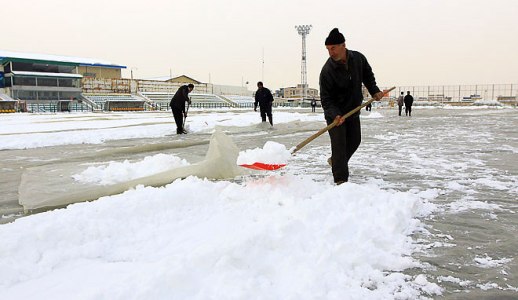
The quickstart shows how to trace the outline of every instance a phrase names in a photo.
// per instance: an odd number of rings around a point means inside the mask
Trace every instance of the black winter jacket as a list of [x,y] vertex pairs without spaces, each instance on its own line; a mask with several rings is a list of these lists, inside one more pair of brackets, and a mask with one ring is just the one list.
[[[362,90],[362,82],[372,96],[379,92],[372,69],[364,55],[358,51],[347,50],[347,63],[343,64],[336,62],[331,58],[327,60],[322,69],[320,75],[320,92],[321,102],[326,119],[333,121],[337,115],[344,115],[358,106],[362,104],[363,97]],[[359,116],[359,112],[353,116]]]
[[186,102],[190,102],[189,97],[188,99],[189,90],[187,85],[182,85],[177,91],[170,102],[170,106],[172,109],[175,108],[181,110],[184,114],[185,112],[185,104]]
[[407,94],[404,98],[405,107],[406,106],[408,107],[412,106],[413,102],[414,101],[413,96]]
[[266,110],[271,109],[271,104],[274,100],[270,90],[267,88],[263,87],[263,88],[258,89],[255,94],[255,97],[254,108],[257,108],[258,103],[262,110]]

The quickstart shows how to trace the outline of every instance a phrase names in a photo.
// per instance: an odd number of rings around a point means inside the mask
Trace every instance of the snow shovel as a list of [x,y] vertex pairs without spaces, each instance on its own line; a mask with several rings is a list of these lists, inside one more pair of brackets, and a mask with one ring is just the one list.
[[[320,129],[319,131],[300,143],[295,147],[291,150],[291,154],[294,154],[306,145],[324,133],[333,128],[340,122],[342,122],[346,119],[366,106],[372,103],[376,99],[372,98],[366,102],[350,111],[346,114],[341,117],[339,121],[335,120],[335,121],[324,128]],[[287,164],[271,164],[259,162],[255,162],[252,164],[241,164],[240,166],[247,168],[258,170],[276,170],[285,166]],[[394,87],[384,91],[384,96],[394,89],[396,88]]]
[[191,101],[189,98],[188,104],[184,117],[182,127],[185,133],[185,127],[187,115],[191,102]]

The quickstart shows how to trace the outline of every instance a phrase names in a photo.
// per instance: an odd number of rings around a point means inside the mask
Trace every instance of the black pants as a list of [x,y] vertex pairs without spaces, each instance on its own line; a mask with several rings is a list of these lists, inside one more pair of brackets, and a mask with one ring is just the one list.
[[[347,182],[349,175],[348,162],[359,146],[361,142],[361,129],[359,116],[357,116],[346,120],[342,125],[332,128],[329,132],[331,142],[332,158],[332,171],[335,183],[344,181]],[[328,125],[332,123],[332,120],[326,120]]]
[[177,134],[182,134],[184,130],[183,125],[183,111],[180,109],[173,107],[172,106],[172,111],[177,128]]
[[403,105],[402,107],[402,105],[398,105],[399,109],[399,116],[401,116],[402,110]]
[[409,116],[411,116],[411,106],[405,106],[405,114]]
[[265,107],[264,109],[261,105],[260,109],[260,113],[262,121],[262,122],[266,122],[266,116],[268,116],[269,123],[273,126],[273,122],[272,111],[271,105],[270,107]]

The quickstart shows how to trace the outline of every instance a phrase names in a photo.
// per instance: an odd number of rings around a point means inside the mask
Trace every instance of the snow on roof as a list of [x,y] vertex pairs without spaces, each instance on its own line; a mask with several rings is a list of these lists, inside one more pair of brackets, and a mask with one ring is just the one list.
[[44,54],[28,53],[0,50],[0,59],[5,58],[14,58],[36,60],[53,61],[60,62],[77,63],[83,65],[91,65],[111,67],[127,68],[124,66],[115,65],[108,61],[90,58],[75,57],[69,56],[63,56]]
[[20,71],[15,71],[11,72],[15,75],[30,76],[39,76],[58,77],[66,77],[77,78],[81,78],[84,77],[80,74],[64,73],[60,73],[40,72]]

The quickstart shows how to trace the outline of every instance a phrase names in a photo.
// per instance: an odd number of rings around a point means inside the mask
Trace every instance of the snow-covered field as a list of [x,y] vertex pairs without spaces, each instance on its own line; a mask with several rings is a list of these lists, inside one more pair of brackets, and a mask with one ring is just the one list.
[[[453,201],[445,205],[436,201],[445,193],[462,192],[474,196],[464,177],[454,182],[415,186],[410,180],[407,186],[387,175],[397,161],[385,161],[373,157],[386,144],[397,142],[408,155],[416,176],[434,177],[436,167],[451,164],[445,157],[422,163],[418,153],[411,153],[415,144],[406,146],[401,134],[388,130],[365,137],[352,167],[377,174],[338,186],[332,184],[330,169],[324,165],[329,152],[327,136],[308,147],[281,171],[217,180],[190,177],[176,180],[162,187],[139,186],[118,195],[104,197],[95,201],[70,205],[66,208],[19,218],[14,222],[0,226],[0,299],[415,299],[438,296],[445,292],[440,282],[470,282],[456,277],[431,277],[428,265],[415,256],[426,248],[416,236],[428,236],[435,230],[425,223],[440,214],[453,214],[472,209],[483,209],[492,213],[502,210],[502,206],[483,202]],[[77,144],[100,144],[108,140],[151,138],[162,138],[174,132],[175,127],[170,114],[122,113],[112,114],[5,115],[0,121],[0,148],[5,150]],[[138,161],[108,161],[102,165],[91,166],[76,174],[75,180],[101,185],[160,172],[166,167],[188,165],[180,151],[173,154],[155,154]],[[257,112],[193,112],[188,118],[189,135],[210,134],[217,124],[231,130],[238,139],[239,128],[257,124]],[[317,127],[325,127],[321,113],[313,114],[288,111],[274,111],[275,124],[280,128],[291,122],[318,123]],[[474,260],[483,268],[500,267],[513,261],[512,257],[497,259],[487,255]],[[398,112],[385,110],[362,115],[363,126],[382,120]],[[477,183],[517,194],[517,188],[487,177]],[[474,159],[450,167],[453,172],[481,162]],[[316,172],[308,155],[323,163]],[[362,168],[368,153],[372,160]],[[419,118],[419,110],[415,110],[413,118]],[[173,134],[170,139],[184,138]],[[261,139],[268,141],[267,133]]]

